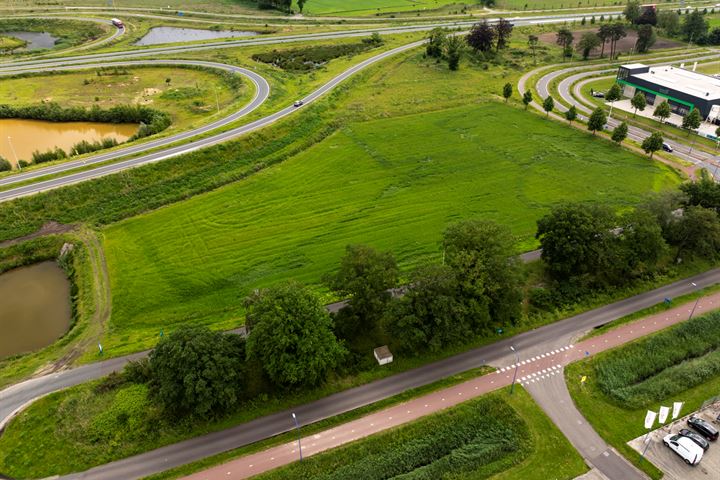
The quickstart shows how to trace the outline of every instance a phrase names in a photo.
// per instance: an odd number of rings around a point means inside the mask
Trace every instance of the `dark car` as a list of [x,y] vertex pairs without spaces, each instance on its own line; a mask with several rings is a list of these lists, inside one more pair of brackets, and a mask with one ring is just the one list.
[[664,142],[662,145],[662,149],[667,152],[673,152],[673,148],[667,143]]
[[709,442],[702,436],[690,430],[686,429],[681,429],[678,433],[682,436],[686,437],[690,439],[704,450],[708,450],[709,446]]
[[707,439],[715,442],[718,438],[719,434],[718,430],[709,423],[702,419],[696,416],[691,416],[687,421],[688,425]]

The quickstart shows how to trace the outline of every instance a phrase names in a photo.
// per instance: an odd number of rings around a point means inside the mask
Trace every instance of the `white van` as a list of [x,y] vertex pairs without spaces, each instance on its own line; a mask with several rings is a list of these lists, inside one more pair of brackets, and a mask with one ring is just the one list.
[[693,465],[694,466],[700,463],[703,455],[703,449],[690,439],[690,438],[674,434],[670,434],[664,437],[663,442],[689,465]]

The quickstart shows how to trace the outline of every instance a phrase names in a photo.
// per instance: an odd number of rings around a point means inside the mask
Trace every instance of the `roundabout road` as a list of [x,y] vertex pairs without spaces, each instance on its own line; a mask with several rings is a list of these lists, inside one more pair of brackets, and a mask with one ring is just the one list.
[[[248,69],[214,62],[187,60],[145,60],[113,63],[110,66],[131,66],[135,65],[152,66],[196,66],[216,69],[244,76],[250,80],[255,86],[255,95],[244,107],[228,116],[197,128],[129,147],[83,159],[69,161],[25,173],[20,173],[0,179],[0,186],[5,186],[36,179],[49,175],[58,174],[159,148],[190,139],[194,137],[223,127],[244,117],[262,105],[267,99],[270,93],[270,87],[267,81],[260,75]],[[203,141],[195,143],[168,149],[142,157],[144,161],[137,163],[131,163],[140,159],[128,160],[128,164],[134,166],[187,152],[199,148]],[[109,66],[108,64],[98,63],[80,67],[72,66],[65,67],[61,66],[44,68],[43,71],[62,71]],[[5,200],[13,197],[3,195],[18,189],[0,192],[0,200]]]

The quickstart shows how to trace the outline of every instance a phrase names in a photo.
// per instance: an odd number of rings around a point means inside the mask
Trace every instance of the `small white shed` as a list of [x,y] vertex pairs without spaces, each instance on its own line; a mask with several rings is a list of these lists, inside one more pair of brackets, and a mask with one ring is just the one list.
[[379,365],[383,365],[393,362],[393,356],[387,345],[385,345],[374,349],[374,355],[379,364]]

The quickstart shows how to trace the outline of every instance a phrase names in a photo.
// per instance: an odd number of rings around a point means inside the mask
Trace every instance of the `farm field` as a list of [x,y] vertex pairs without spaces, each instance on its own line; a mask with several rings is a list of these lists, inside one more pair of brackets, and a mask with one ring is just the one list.
[[[697,410],[705,400],[717,395],[720,390],[720,375],[718,357],[720,353],[720,313],[715,312],[694,319],[622,347],[603,353],[584,361],[572,364],[566,368],[566,378],[571,395],[578,408],[601,436],[632,461],[639,465],[639,458],[636,452],[626,445],[627,441],[646,433],[642,421],[648,408],[656,411],[660,405],[668,405],[675,401],[684,401],[683,414]],[[587,375],[587,382],[581,387],[578,379]],[[655,474],[656,470],[651,468],[648,473]]]
[[219,75],[210,70],[170,67],[120,67],[118,71],[94,69],[70,73],[13,78],[0,81],[0,97],[3,103],[15,105],[33,105],[41,101],[57,103],[64,107],[78,107],[89,108],[96,106],[106,109],[119,105],[135,104],[148,106],[170,114],[173,122],[168,131],[175,131],[208,121],[210,117],[217,114],[218,107],[222,111],[231,105],[249,101],[255,89],[242,77],[238,77],[240,88],[234,88]]
[[[519,238],[522,250],[534,248],[535,221],[556,201],[602,199],[621,207],[633,202],[648,192],[676,186],[680,178],[668,168],[522,110],[492,102],[425,114],[351,124],[302,154],[239,183],[108,227],[104,232],[113,296],[113,317],[106,349],[130,352],[152,343],[160,330],[187,321],[226,328],[242,324],[242,299],[249,291],[289,278],[317,285],[323,274],[334,269],[348,243],[365,243],[394,253],[403,268],[440,257],[438,241],[447,224],[463,218],[481,217],[507,224]],[[502,136],[497,135],[498,124],[505,125]]]

